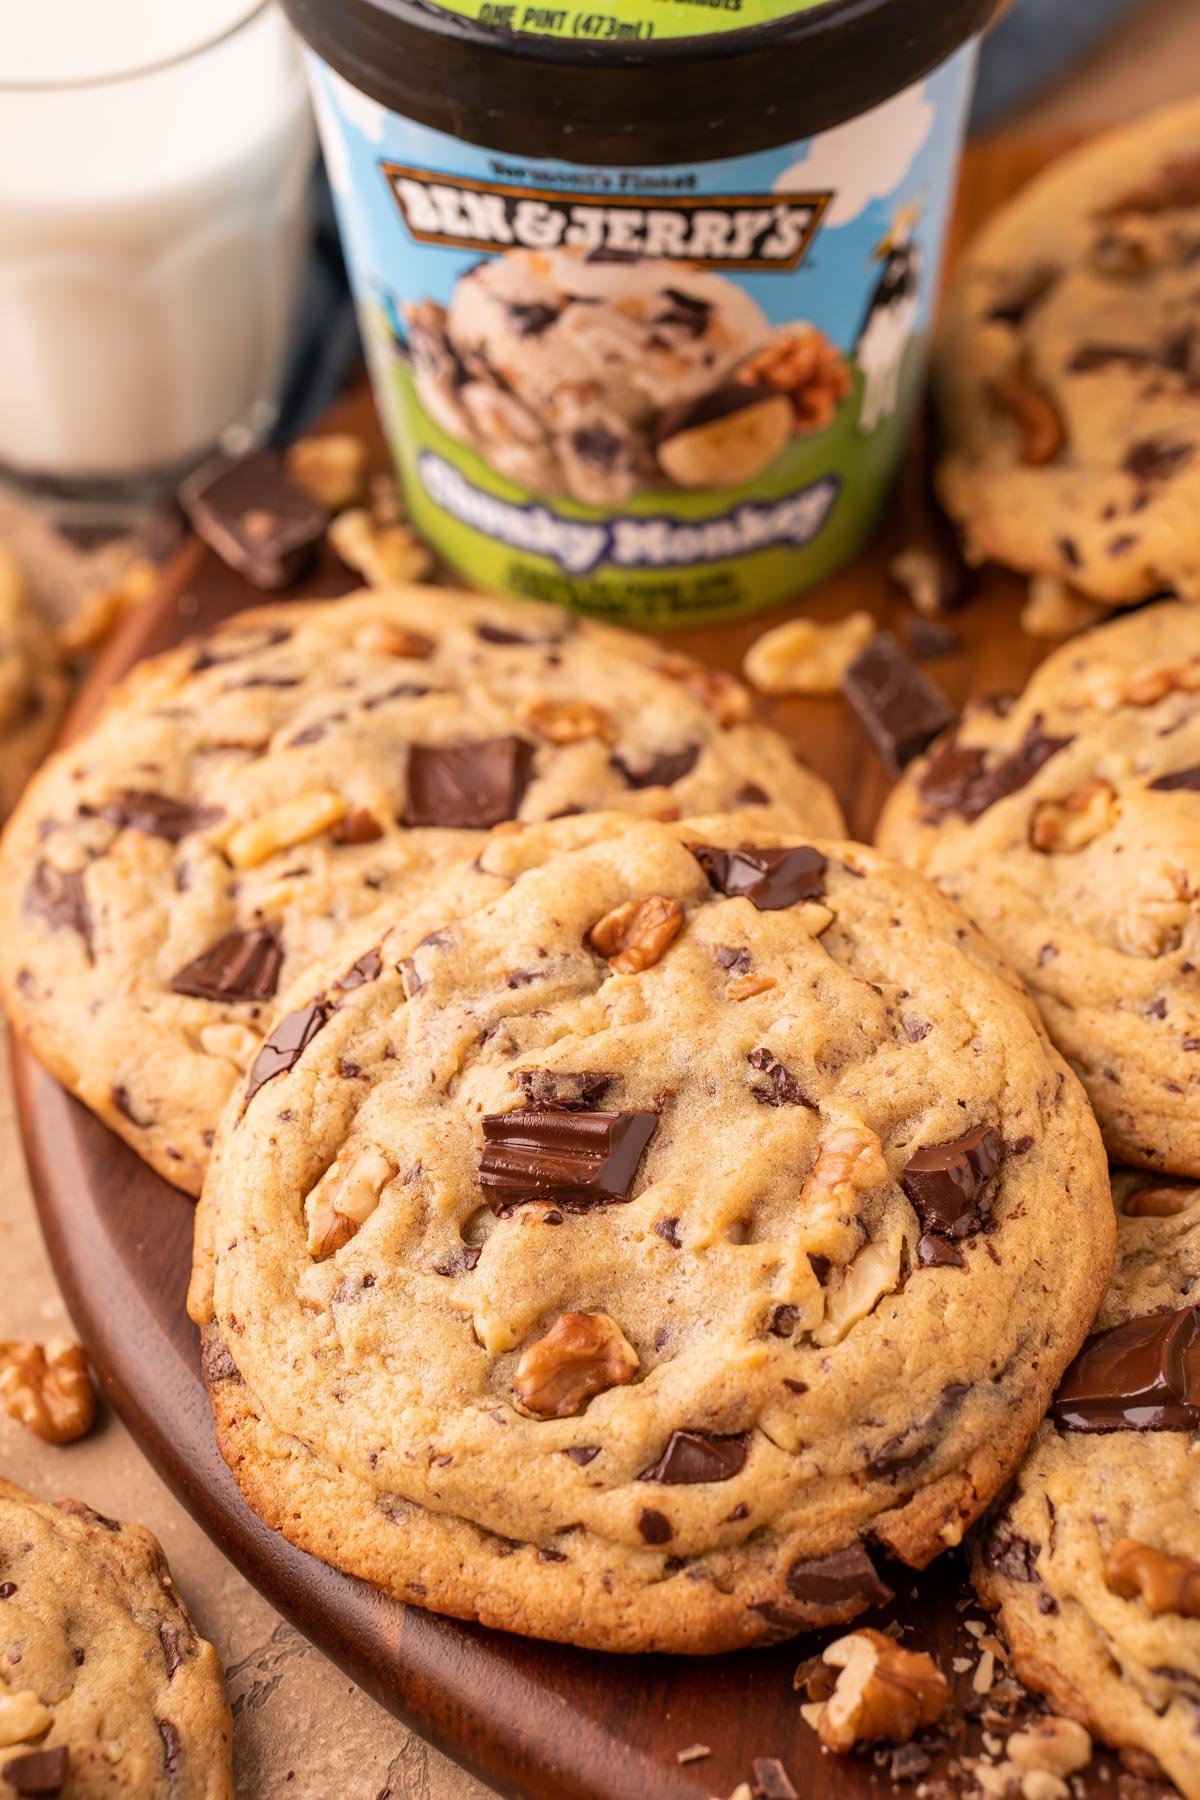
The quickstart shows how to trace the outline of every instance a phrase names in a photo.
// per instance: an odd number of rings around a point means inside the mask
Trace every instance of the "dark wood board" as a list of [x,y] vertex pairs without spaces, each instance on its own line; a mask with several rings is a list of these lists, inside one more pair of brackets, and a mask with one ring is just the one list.
[[[885,1763],[820,1755],[791,1680],[814,1639],[713,1659],[611,1657],[523,1640],[402,1607],[292,1548],[252,1517],[215,1449],[194,1332],[184,1314],[193,1208],[19,1050],[14,1067],[22,1127],[45,1236],[65,1297],[103,1387],[149,1458],[216,1542],[273,1603],[375,1697],[504,1794],[539,1800],[684,1800],[731,1793],[759,1755],[781,1757],[804,1800],[852,1800],[895,1792]],[[71,719],[75,730],[93,714],[110,682],[139,659],[259,598],[198,544],[189,541],[167,573],[160,595],[130,622],[100,661]],[[954,621],[962,652],[929,668],[956,703],[972,692],[1020,687],[1044,648],[1020,634],[1017,623],[1024,584],[997,571],[985,571],[967,608]],[[855,832],[869,833],[888,780],[840,701],[764,703],[764,711],[836,787]],[[962,1565],[946,1560],[919,1578],[899,1570],[895,1614],[919,1629],[913,1640],[937,1653],[943,1668],[976,1648],[961,1630]],[[825,619],[867,607],[905,638],[913,613],[886,578],[886,562],[906,528],[894,519],[876,546],[849,571],[803,602],[803,609]],[[972,150],[965,169],[955,241],[1045,162],[1046,146],[997,141]],[[763,620],[677,634],[670,640],[734,671]],[[361,386],[329,421],[369,437],[381,467],[385,459],[368,394]],[[356,584],[331,558],[303,583],[304,595],[336,594]],[[712,1746],[708,1759],[680,1766],[675,1752],[697,1742]],[[346,1800],[370,1800],[347,1774]],[[970,1698],[970,1673],[958,1676],[959,1699]]]

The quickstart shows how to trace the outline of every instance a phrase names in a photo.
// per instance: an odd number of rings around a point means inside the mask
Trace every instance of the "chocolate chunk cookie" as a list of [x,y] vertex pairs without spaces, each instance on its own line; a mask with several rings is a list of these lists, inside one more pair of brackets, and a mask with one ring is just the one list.
[[1192,99],[1099,139],[1053,165],[990,221],[960,264],[948,294],[937,342],[934,368],[946,445],[937,480],[943,501],[965,533],[969,553],[1026,571],[1053,573],[1096,601],[1121,605],[1169,589],[1200,600],[1200,546],[1193,523],[1200,504],[1200,427],[1196,399],[1200,370],[1200,327],[1196,319],[1196,272],[1200,241],[1200,101]]
[[878,835],[879,846],[929,875],[979,922],[1030,985],[1053,1038],[1084,1079],[1113,1158],[1142,1166],[1200,1175],[1200,917],[1196,871],[1200,868],[1200,615],[1183,603],[1168,601],[1107,624],[1066,644],[1043,663],[1015,704],[978,703],[967,711],[959,728],[911,768],[885,808]]
[[0,823],[9,815],[28,779],[47,752],[66,705],[69,691],[68,678],[49,625],[36,609],[14,557],[0,541]]
[[576,620],[557,610],[419,588],[371,592],[333,603],[280,605],[237,617],[217,633],[146,663],[115,691],[98,723],[41,772],[11,824],[0,857],[0,985],[15,1025],[49,1068],[172,1182],[198,1192],[218,1111],[254,1055],[278,990],[378,904],[439,867],[469,858],[494,824],[607,807],[654,815],[762,804],[812,830],[839,830],[837,803],[776,733],[749,721],[749,697],[740,684],[636,636]]
[[1109,1743],[1150,1753],[1189,1800],[1200,1798],[1200,1739],[1197,1734],[1197,1696],[1200,1691],[1200,1189],[1145,1185],[1145,1179],[1117,1177],[1118,1253],[1114,1281],[1085,1346],[1062,1380],[1049,1415],[1007,1501],[981,1534],[974,1556],[974,1580],[984,1604],[998,1608],[1021,1678]]
[[219,1659],[211,1645],[199,1637],[177,1593],[157,1541],[140,1526],[118,1523],[71,1499],[47,1505],[0,1477],[0,1800],[61,1795],[67,1800],[107,1800],[114,1795],[139,1800],[233,1800],[232,1726]]
[[608,815],[494,833],[475,864],[325,980],[300,984],[225,1120],[202,1206],[191,1311],[206,1332],[208,1381],[223,1451],[255,1510],[299,1545],[409,1601],[509,1629],[618,1650],[714,1651],[849,1618],[889,1595],[889,1557],[920,1567],[960,1536],[1011,1472],[1101,1298],[1111,1266],[1113,1222],[1104,1154],[1084,1093],[1048,1043],[1024,991],[965,917],[921,878],[858,846],[774,832],[727,815],[664,824]]

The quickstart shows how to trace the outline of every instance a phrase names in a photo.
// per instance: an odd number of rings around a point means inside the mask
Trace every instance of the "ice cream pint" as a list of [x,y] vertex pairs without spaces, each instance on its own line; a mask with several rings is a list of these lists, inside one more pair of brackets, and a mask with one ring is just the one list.
[[635,623],[673,627],[748,614],[777,604],[839,568],[863,544],[884,502],[919,392],[978,33],[990,7],[980,0],[610,0],[602,13],[482,0],[286,0],[307,46],[311,85],[379,407],[416,524],[447,563],[477,584]]

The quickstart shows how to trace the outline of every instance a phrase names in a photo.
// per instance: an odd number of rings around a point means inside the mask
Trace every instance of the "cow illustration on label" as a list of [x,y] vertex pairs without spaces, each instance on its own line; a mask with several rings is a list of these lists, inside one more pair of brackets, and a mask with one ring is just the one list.
[[916,328],[922,265],[921,250],[913,235],[921,214],[918,206],[904,205],[897,210],[890,229],[874,248],[872,259],[882,265],[855,343],[855,358],[864,378],[858,428],[867,435],[897,411],[904,354]]

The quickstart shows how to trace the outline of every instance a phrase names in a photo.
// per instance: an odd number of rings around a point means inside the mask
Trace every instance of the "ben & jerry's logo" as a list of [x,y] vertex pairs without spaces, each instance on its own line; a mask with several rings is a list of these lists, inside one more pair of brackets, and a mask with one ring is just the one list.
[[558,192],[472,181],[386,162],[381,165],[411,237],[420,242],[487,252],[510,247],[534,250],[577,249],[599,260],[641,256],[665,258],[722,269],[793,270],[801,263],[832,195],[826,191],[689,198],[565,197]]

